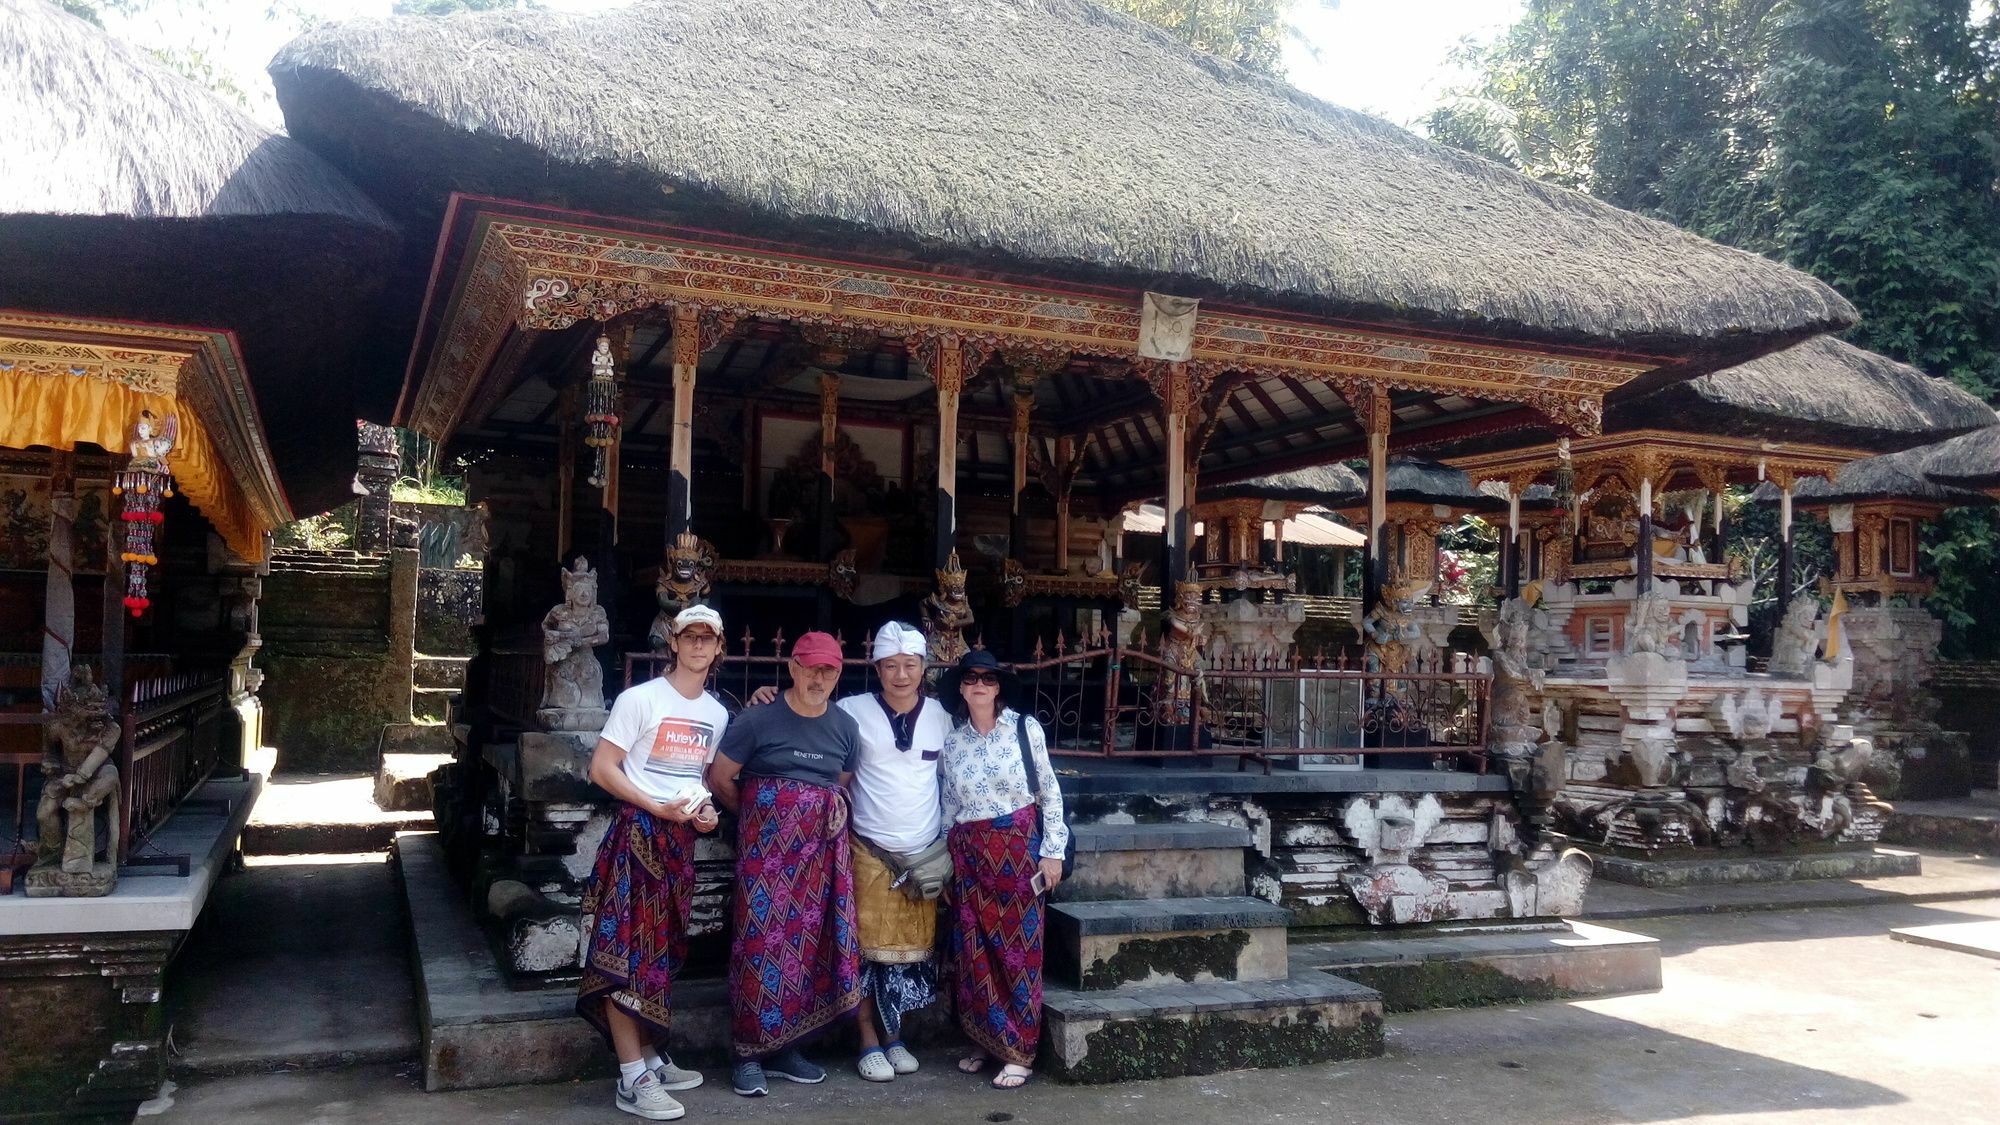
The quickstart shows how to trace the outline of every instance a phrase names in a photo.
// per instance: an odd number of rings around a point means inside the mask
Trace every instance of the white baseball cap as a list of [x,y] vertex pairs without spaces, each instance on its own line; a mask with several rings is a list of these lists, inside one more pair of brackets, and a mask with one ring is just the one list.
[[703,604],[693,604],[678,612],[672,621],[671,630],[673,634],[677,635],[690,626],[696,624],[708,625],[718,637],[723,636],[723,621],[721,615],[710,606]]

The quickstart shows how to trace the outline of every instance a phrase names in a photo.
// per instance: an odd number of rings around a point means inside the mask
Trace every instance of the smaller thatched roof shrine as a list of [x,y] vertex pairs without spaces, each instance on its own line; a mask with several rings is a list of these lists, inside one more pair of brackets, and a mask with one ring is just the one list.
[[1366,497],[1365,477],[1343,464],[1334,463],[1326,465],[1271,474],[1233,483],[1200,486],[1199,497],[1202,501],[1240,499],[1271,500],[1327,507],[1357,493]]
[[1993,410],[1951,382],[1829,336],[1824,336],[1627,401],[1614,401],[1607,409],[1605,432],[1650,428],[1797,442],[1888,452],[1992,424]]
[[0,0],[0,101],[9,122],[8,171],[0,183],[0,307],[63,317],[170,325],[226,334],[239,346],[258,413],[285,432],[272,450],[294,511],[324,510],[348,499],[354,463],[354,386],[377,379],[392,387],[402,371],[358,371],[350,359],[399,238],[389,218],[318,155],[257,123],[223,98],[165,69],[142,53],[42,0]]
[[[2000,486],[2000,425],[1990,425],[1952,439],[1895,453],[1861,459],[1839,468],[1831,482],[1814,477],[1800,481],[1795,494],[1796,501],[1813,504],[1842,503],[1881,499],[1910,499],[1955,505],[1984,504],[1990,499],[1978,490]],[[1775,491],[1766,486],[1757,492],[1758,499],[1775,499]]]
[[[1261,499],[1310,504],[1341,512],[1365,509],[1370,499],[1367,469],[1354,470],[1344,464],[1336,463],[1200,488],[1200,500]],[[1389,461],[1386,490],[1386,502],[1446,505],[1468,511],[1505,510],[1507,501],[1479,488],[1463,471],[1433,461],[1398,456]]]

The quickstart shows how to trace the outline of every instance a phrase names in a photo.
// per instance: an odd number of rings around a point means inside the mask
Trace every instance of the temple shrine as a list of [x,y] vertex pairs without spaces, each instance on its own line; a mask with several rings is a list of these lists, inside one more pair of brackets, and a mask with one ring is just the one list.
[[[1128,18],[1061,0],[958,5],[736,0],[572,14],[536,10],[331,21],[290,42],[269,66],[287,128],[278,136],[46,4],[0,0],[7,27],[56,79],[2,97],[163,101],[180,132],[138,133],[116,103],[86,117],[120,167],[80,205],[61,176],[13,178],[0,199],[0,485],[48,556],[9,541],[0,583],[9,762],[85,756],[115,718],[122,835],[112,867],[216,800],[239,818],[256,795],[258,601],[274,526],[380,493],[399,462],[391,424],[464,469],[482,579],[463,684],[436,728],[453,761],[432,775],[438,832],[405,837],[395,854],[416,947],[428,1089],[562,1080],[602,1069],[603,1048],[573,1011],[581,891],[613,804],[586,773],[610,696],[662,669],[664,620],[694,602],[716,607],[731,637],[712,687],[734,709],[781,676],[784,639],[823,627],[849,649],[843,692],[869,686],[864,639],[886,619],[921,623],[934,661],[986,646],[1015,668],[1059,758],[1079,838],[1078,878],[1056,897],[1043,1071],[1084,1082],[1379,1055],[1384,997],[1410,966],[1341,959],[1341,941],[1289,946],[1299,931],[1398,936],[1446,923],[1614,966],[1597,991],[1658,987],[1658,949],[1571,930],[1594,876],[1655,883],[1755,855],[1876,863],[1889,762],[1936,725],[1880,706],[1927,643],[1918,532],[1938,509],[1992,495],[1994,411],[1938,379],[1835,340],[1857,317],[1846,298],[1806,274],[1524,177],[1201,56]],[[685,1018],[691,1059],[718,1047],[734,858],[728,830],[700,841]],[[101,1053],[130,1063],[99,1100],[116,1104],[164,1073],[158,1025],[141,1020]],[[1472,527],[1501,539],[1491,589],[1445,575],[1439,541]],[[1800,589],[1792,528],[1825,519],[1841,561],[1820,588]],[[1730,513],[1775,503],[1777,542],[1750,551]],[[227,821],[189,850],[193,887],[232,847]],[[145,511],[159,549],[118,547],[112,512]],[[87,906],[34,932],[89,947]],[[381,542],[356,566],[407,565],[412,544]],[[49,1065],[50,1089],[89,1068],[69,1057]],[[92,1004],[157,1005],[144,986]],[[1467,979],[1505,978],[1470,953]]]

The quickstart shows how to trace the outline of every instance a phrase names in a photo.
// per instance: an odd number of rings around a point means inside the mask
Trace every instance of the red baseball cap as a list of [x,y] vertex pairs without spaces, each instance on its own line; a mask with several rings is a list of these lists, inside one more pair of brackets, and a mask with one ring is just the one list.
[[839,667],[843,662],[843,656],[838,642],[829,633],[814,631],[803,634],[795,641],[790,658],[805,667],[828,666]]

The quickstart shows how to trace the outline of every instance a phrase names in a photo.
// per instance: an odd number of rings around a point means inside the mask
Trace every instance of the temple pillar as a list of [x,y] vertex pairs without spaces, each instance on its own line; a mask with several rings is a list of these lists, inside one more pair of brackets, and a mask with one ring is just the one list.
[[965,346],[958,338],[947,336],[940,340],[924,341],[918,349],[920,362],[936,387],[938,430],[936,505],[936,524],[934,530],[934,566],[940,570],[945,569],[955,549],[956,529],[955,503],[958,444],[957,426],[959,401],[969,366]]
[[[1012,400],[1011,435],[1012,468],[1010,492],[1009,557],[1017,561],[1025,561],[1027,536],[1021,497],[1028,481],[1030,427],[1034,398],[1034,383],[1032,374],[1017,374]],[[1065,559],[1060,552],[1057,557],[1057,568],[1062,570]]]
[[75,457],[72,451],[58,450],[51,454],[49,462],[50,488],[50,518],[42,645],[41,695],[44,712],[54,713],[62,691],[69,681],[76,622],[74,583],[75,547],[74,523],[76,514]]
[[838,437],[838,406],[840,378],[837,374],[822,373],[819,380],[820,402],[820,462],[816,485],[817,502],[816,533],[817,557],[822,561],[831,560],[837,542],[833,487],[836,468],[836,449]]
[[578,395],[575,383],[563,386],[558,397],[558,422],[557,541],[556,562],[562,566],[572,550],[574,510],[573,500],[575,465],[577,455],[576,414]]
[[1067,573],[1069,565],[1071,504],[1071,487],[1074,477],[1073,467],[1079,463],[1074,438],[1064,434],[1056,440],[1056,454],[1058,462],[1065,467],[1061,487],[1055,492],[1056,517],[1055,536],[1055,567],[1058,572]]
[[1637,594],[1644,595],[1650,591],[1653,577],[1653,486],[1650,474],[1642,471],[1639,475],[1638,490],[1638,533],[1635,564],[1636,579],[1635,588]]
[[1363,613],[1369,612],[1380,599],[1381,591],[1387,582],[1388,553],[1387,549],[1388,529],[1386,486],[1388,467],[1387,445],[1393,420],[1390,392],[1386,386],[1368,384],[1349,391],[1343,391],[1366,434],[1369,466],[1368,487],[1368,537],[1362,596]]
[[386,551],[391,545],[390,521],[393,484],[400,474],[401,462],[397,435],[392,428],[360,421],[357,425],[358,439],[356,482],[364,491],[356,500],[357,515],[354,544],[357,550],[367,552]]
[[1777,613],[1781,621],[1788,608],[1792,592],[1794,569],[1794,544],[1792,536],[1794,475],[1788,470],[1771,470],[1770,476],[1780,489],[1779,524],[1780,544],[1777,597]]
[[[126,569],[122,557],[126,544],[125,522],[114,515],[108,522],[105,552],[105,570],[101,602],[102,629],[100,649],[102,674],[98,680],[121,718],[124,712],[124,659],[129,616],[123,604],[126,581]],[[113,478],[125,467],[128,457],[113,453],[108,470]]]
[[1532,478],[1518,477],[1507,481],[1508,497],[1508,535],[1502,561],[1504,598],[1509,599],[1518,596],[1522,578],[1522,554],[1521,499]]
[[[623,424],[613,424],[608,435],[609,445],[605,448],[604,476],[600,491],[601,507],[609,514],[604,523],[608,540],[599,546],[608,549],[618,542],[618,524]],[[621,392],[628,378],[633,326],[628,322],[606,329],[612,345],[614,384]],[[623,413],[623,395],[615,394],[613,400],[619,404],[615,413]]]
[[[694,393],[697,385],[701,347],[698,309],[691,306],[676,306],[671,313],[672,371],[672,423],[669,464],[667,518],[665,526],[666,545],[670,548],[690,527],[692,508],[691,482]],[[745,480],[755,479],[755,471],[746,465]]]
[[1187,459],[1189,418],[1193,404],[1192,377],[1186,362],[1165,363],[1161,380],[1154,388],[1164,406],[1164,426],[1167,455],[1164,485],[1163,603],[1171,603],[1177,585],[1188,576],[1193,525],[1191,516],[1190,471]]

